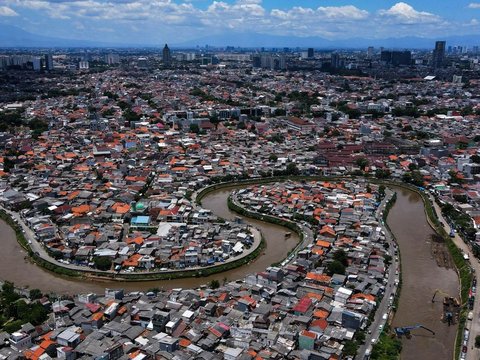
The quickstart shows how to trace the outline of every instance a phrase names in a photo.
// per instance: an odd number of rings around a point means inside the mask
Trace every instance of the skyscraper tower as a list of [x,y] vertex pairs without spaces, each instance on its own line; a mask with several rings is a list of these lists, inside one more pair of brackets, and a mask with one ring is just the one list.
[[340,55],[337,53],[332,53],[331,56],[331,67],[334,68],[339,68],[341,64],[341,62]]
[[166,43],[163,49],[163,62],[165,66],[169,66],[171,62],[171,53],[169,48],[167,44]]
[[53,58],[51,54],[45,54],[45,66],[46,70],[53,70]]
[[443,66],[445,57],[446,41],[436,41],[435,45],[435,49],[433,50],[432,59],[432,66],[435,68],[440,68]]

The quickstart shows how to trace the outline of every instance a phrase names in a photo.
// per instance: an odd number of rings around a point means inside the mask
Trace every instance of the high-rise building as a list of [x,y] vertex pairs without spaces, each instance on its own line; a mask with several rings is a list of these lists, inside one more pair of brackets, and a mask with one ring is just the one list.
[[120,58],[118,54],[114,54],[113,53],[109,54],[106,54],[105,57],[105,62],[109,65],[119,64],[120,62]]
[[80,61],[78,65],[79,70],[88,70],[89,68],[89,62],[87,61]]
[[46,54],[45,57],[45,66],[46,70],[53,70],[53,56],[50,54]]
[[165,66],[169,66],[171,63],[171,53],[169,48],[167,44],[166,43],[163,49],[163,62]]
[[255,68],[260,68],[261,66],[261,56],[260,54],[256,54],[252,56],[252,67]]
[[307,57],[309,58],[313,58],[314,56],[314,49],[312,48],[308,48],[307,53]]
[[282,54],[261,53],[263,54],[257,54],[253,55],[252,60],[252,66],[255,68],[260,68],[274,70],[283,70],[287,69],[286,55]]
[[137,68],[140,69],[148,69],[148,59],[145,57],[139,57],[137,61]]
[[435,68],[439,68],[443,66],[445,57],[446,42],[444,41],[436,41],[435,45],[435,49],[433,50],[432,59],[432,66]]
[[383,61],[388,64],[395,66],[402,65],[410,65],[412,61],[411,58],[411,52],[409,51],[382,51],[381,54],[381,61]]
[[33,57],[32,60],[33,70],[36,71],[40,71],[41,69],[41,58],[39,57]]
[[373,57],[374,49],[373,45],[372,47],[371,45],[369,48],[368,46],[367,53],[367,58],[369,58],[369,59]]
[[331,67],[334,68],[340,68],[341,66],[341,62],[340,55],[337,53],[332,53],[331,56]]

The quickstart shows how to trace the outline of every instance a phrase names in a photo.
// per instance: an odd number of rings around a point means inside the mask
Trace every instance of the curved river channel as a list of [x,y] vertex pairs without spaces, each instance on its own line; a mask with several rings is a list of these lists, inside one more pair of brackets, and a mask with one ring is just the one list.
[[[279,226],[243,217],[244,221],[261,230],[264,235],[267,246],[263,253],[250,263],[235,269],[206,277],[158,281],[140,281],[134,282],[87,280],[74,279],[56,275],[39,267],[25,259],[26,253],[17,242],[13,230],[4,222],[0,220],[0,279],[12,281],[18,286],[23,287],[38,288],[45,292],[54,292],[60,294],[70,294],[94,292],[103,293],[105,288],[122,288],[128,291],[142,291],[155,287],[163,289],[180,288],[194,288],[207,283],[214,279],[222,283],[224,279],[231,280],[241,279],[250,274],[262,271],[273,263],[281,261],[287,256],[289,251],[295,247],[299,240],[298,236],[294,233],[289,237],[284,236],[289,230]],[[218,190],[210,193],[202,199],[202,206],[210,210],[217,215],[228,220],[234,220],[239,215],[228,210],[227,201],[228,196],[234,187]]]
[[[436,289],[440,289],[457,297],[459,284],[456,272],[452,269],[439,267],[432,256],[430,237],[433,233],[427,222],[422,201],[419,195],[411,191],[397,188],[397,201],[391,210],[387,222],[398,241],[402,258],[402,276],[403,284],[398,311],[393,322],[393,326],[409,326],[420,324],[436,331],[434,336],[422,329],[412,330],[412,339],[403,339],[402,359],[448,359],[452,358],[456,326],[449,327],[441,321],[443,295],[437,297],[437,301],[432,304],[431,299]],[[241,279],[248,274],[262,271],[273,263],[283,260],[298,241],[298,237],[293,232],[291,237],[284,237],[287,230],[279,226],[245,218],[243,220],[260,229],[264,235],[267,245],[265,251],[254,261],[247,265],[223,273],[201,278],[193,278],[163,281],[123,282],[115,281],[79,280],[61,277],[44,270],[25,259],[25,253],[16,241],[14,231],[5,223],[0,220],[0,279],[12,281],[18,286],[38,288],[45,292],[53,292],[61,294],[71,294],[92,292],[103,293],[105,288],[123,288],[127,291],[138,291],[156,287],[165,289],[176,288],[193,288],[209,282],[213,279],[221,281]],[[232,221],[237,215],[227,208],[227,198],[233,187],[211,192],[202,199],[202,206],[213,211],[217,215]]]

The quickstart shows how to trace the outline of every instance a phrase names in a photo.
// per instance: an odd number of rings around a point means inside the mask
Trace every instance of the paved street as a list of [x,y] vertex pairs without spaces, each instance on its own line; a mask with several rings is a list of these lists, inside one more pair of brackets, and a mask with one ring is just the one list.
[[399,274],[396,274],[397,269],[400,269],[400,265],[394,253],[396,246],[393,238],[383,222],[382,215],[388,200],[393,196],[394,192],[386,188],[386,194],[376,212],[376,218],[378,218],[382,229],[384,231],[386,240],[389,245],[388,253],[392,258],[392,263],[389,269],[385,290],[384,296],[379,306],[376,311],[374,319],[369,328],[372,333],[366,335],[365,343],[358,349],[356,359],[363,360],[365,357],[367,349],[371,349],[373,343],[377,341],[387,320],[384,319],[384,314],[389,314],[391,307],[391,302],[390,297],[395,295],[397,288],[394,281],[399,280]]

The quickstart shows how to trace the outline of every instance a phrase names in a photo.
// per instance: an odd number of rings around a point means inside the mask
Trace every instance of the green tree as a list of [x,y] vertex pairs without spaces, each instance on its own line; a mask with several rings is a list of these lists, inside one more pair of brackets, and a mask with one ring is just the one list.
[[327,274],[330,276],[334,275],[332,274],[337,274],[344,275],[345,273],[345,267],[340,261],[336,260],[334,260],[327,265]]
[[190,124],[190,132],[198,134],[200,131],[199,125],[195,123],[191,123],[193,124]]
[[340,262],[344,267],[348,266],[348,258],[347,253],[342,249],[338,249],[340,250],[336,250],[333,255],[333,259]]
[[246,125],[245,122],[241,121],[237,123],[237,129],[241,129],[242,130],[246,129]]
[[475,338],[475,347],[480,348],[480,335],[477,335]]
[[375,172],[375,177],[379,179],[384,179],[390,177],[390,171],[387,169],[377,169]]
[[94,263],[96,268],[103,271],[110,270],[112,265],[112,260],[108,257],[95,257],[93,260]]
[[414,184],[414,185],[422,187],[424,186],[424,181],[423,176],[419,171],[415,170],[416,171],[408,172],[404,173],[402,178],[405,182]]
[[381,184],[383,185],[380,185],[378,190],[379,194],[382,198],[385,196],[385,192],[386,188],[385,185]]
[[276,162],[278,159],[277,155],[273,154],[270,154],[269,159],[270,162]]
[[300,172],[298,168],[295,163],[291,162],[287,164],[286,170],[286,174],[289,175],[296,175],[300,174]]
[[358,346],[357,342],[351,340],[347,340],[344,344],[344,347],[342,353],[345,356],[352,356],[352,357],[356,356],[358,350]]
[[209,286],[212,289],[216,289],[220,287],[220,282],[217,280],[215,279],[210,281]]
[[220,120],[217,115],[214,115],[210,117],[210,121],[215,127],[216,130],[218,127],[219,122],[220,124]]
[[38,289],[31,289],[29,292],[29,298],[32,300],[38,299],[42,297],[43,296],[41,291]]
[[361,158],[356,159],[355,163],[363,170],[369,165],[369,162],[367,158],[365,158],[361,157]]

